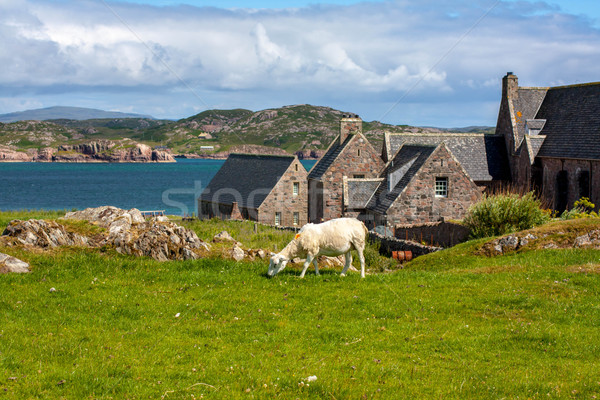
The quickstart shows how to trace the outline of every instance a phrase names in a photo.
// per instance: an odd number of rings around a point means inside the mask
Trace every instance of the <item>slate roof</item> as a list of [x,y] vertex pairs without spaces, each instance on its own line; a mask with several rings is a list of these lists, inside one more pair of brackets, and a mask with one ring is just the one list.
[[[381,174],[384,178],[376,190],[368,204],[366,209],[382,214],[386,213],[393,203],[410,182],[429,157],[435,150],[438,146],[414,145],[405,144],[397,153]],[[398,176],[399,180],[391,191],[388,190],[390,174],[394,174],[396,172],[401,172],[401,176]]]
[[375,179],[348,179],[344,182],[346,186],[343,191],[345,195],[344,200],[345,206],[351,209],[363,209],[367,207],[368,202],[377,188],[382,183],[382,179],[377,178]]
[[438,145],[443,142],[461,164],[473,181],[488,182],[494,180],[510,180],[510,172],[504,137],[500,135],[468,134],[416,134],[402,133],[400,134],[390,134],[391,155],[396,153],[402,144]]
[[542,145],[545,139],[545,136],[531,136],[528,138],[531,156],[531,160],[532,160],[537,156]]
[[237,201],[239,207],[245,207],[255,209],[259,207],[295,159],[293,156],[258,155],[240,154],[231,154],[200,195],[201,200],[227,204]]
[[548,88],[538,88],[520,87],[518,90],[518,98],[513,99],[514,116],[516,120],[517,129],[516,136],[517,136],[516,145],[519,145],[527,133],[526,128],[526,124],[527,120],[536,119],[536,114],[545,97]]
[[549,88],[535,118],[547,120],[540,134],[547,136],[538,152],[538,157],[585,159],[600,160],[600,82],[587,84],[559,87]]
[[341,145],[339,142],[339,134],[330,146],[327,151],[317,162],[310,171],[307,178],[312,179],[319,180],[327,170],[333,163],[345,147],[355,135],[349,135]]

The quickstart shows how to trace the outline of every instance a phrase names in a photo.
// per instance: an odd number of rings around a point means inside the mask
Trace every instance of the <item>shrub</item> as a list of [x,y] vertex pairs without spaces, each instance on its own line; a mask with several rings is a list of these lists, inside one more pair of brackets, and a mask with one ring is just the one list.
[[466,217],[464,223],[470,230],[470,234],[472,238],[478,238],[501,235],[512,232],[528,229],[542,224],[546,222],[550,219],[549,215],[541,209],[541,201],[531,192],[522,195],[515,193],[506,193],[494,195],[484,195],[481,201],[475,204],[470,208]]
[[595,204],[590,201],[588,197],[582,197],[574,203],[574,207],[570,210],[566,210],[562,213],[560,218],[564,220],[583,218],[598,218],[598,213],[594,211]]
[[[381,243],[376,240],[372,240],[369,238],[366,244],[363,255],[364,255],[366,267],[371,270],[375,272],[383,272],[387,270],[392,270],[398,268],[398,262],[388,257],[381,255],[380,251]],[[358,260],[358,257],[355,258]]]

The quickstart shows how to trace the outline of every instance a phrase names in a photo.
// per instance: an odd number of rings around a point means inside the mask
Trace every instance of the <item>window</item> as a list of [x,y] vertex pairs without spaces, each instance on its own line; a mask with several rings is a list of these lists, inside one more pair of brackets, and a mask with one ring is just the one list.
[[361,150],[359,149],[357,149],[357,156],[361,156]]
[[275,225],[277,226],[281,225],[281,212],[276,212],[275,215]]
[[293,195],[296,196],[299,194],[299,182],[293,182]]
[[299,212],[294,212],[293,215],[293,225],[298,225],[299,223]]
[[298,164],[295,164],[295,171],[296,171],[300,170],[298,168]]
[[448,178],[446,177],[436,177],[435,180],[435,197],[447,197],[448,195]]
[[354,174],[353,177],[355,179],[364,179],[365,177],[365,175],[363,174]]

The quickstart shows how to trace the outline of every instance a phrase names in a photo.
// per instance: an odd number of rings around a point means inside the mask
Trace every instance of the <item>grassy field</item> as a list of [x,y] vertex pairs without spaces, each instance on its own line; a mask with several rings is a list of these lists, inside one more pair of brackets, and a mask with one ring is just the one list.
[[[294,399],[382,399],[597,398],[600,394],[600,250],[528,250],[497,257],[476,256],[484,239],[416,259],[397,272],[371,275],[362,280],[356,272],[342,279],[338,271],[324,270],[319,278],[311,272],[301,281],[298,269],[290,268],[270,280],[266,276],[267,262],[238,262],[215,259],[164,263],[120,255],[110,250],[63,249],[44,254],[0,246],[0,250],[30,262],[34,271],[27,275],[0,275],[0,399],[79,399],[88,398],[111,399],[231,399],[271,398]],[[0,229],[14,217],[56,217],[51,213],[0,213]],[[208,239],[222,227],[215,225],[192,225],[202,238]],[[224,225],[237,239],[248,228]],[[254,240],[277,240],[284,244],[288,237],[271,232],[274,237]]]

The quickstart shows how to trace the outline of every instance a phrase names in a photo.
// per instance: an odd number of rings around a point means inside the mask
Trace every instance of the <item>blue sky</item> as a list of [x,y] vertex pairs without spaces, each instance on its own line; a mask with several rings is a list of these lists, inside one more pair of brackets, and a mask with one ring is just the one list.
[[522,86],[550,86],[599,81],[600,6],[598,1],[427,0],[347,1],[269,1],[211,0],[183,1],[150,0],[120,1],[98,0],[0,0],[0,62],[4,66],[0,79],[0,113],[58,105],[70,105],[149,114],[159,118],[184,118],[210,108],[259,110],[293,104],[321,105],[359,114],[364,120],[380,120],[387,123],[450,127],[495,124],[500,96],[500,80],[508,70],[516,73]]

